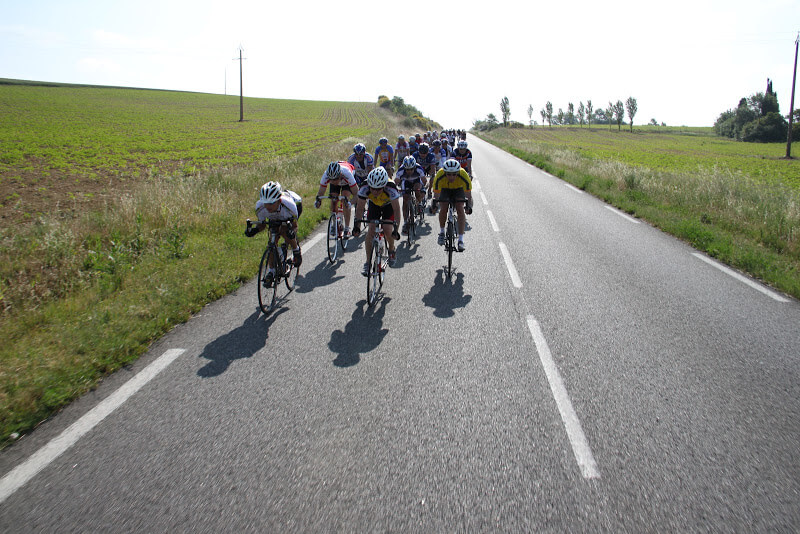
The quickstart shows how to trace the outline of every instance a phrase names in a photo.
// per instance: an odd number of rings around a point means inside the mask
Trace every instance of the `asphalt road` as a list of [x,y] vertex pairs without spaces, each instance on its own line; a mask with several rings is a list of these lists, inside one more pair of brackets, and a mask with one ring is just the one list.
[[683,244],[475,138],[470,139],[478,185],[464,253],[455,256],[456,274],[451,282],[443,278],[444,251],[435,242],[436,224],[429,217],[416,246],[398,248],[398,266],[388,272],[382,298],[373,309],[366,306],[363,237],[353,241],[342,261],[328,265],[324,240],[307,240],[299,285],[269,317],[258,312],[255,281],[213,304],[163,338],[142,359],[0,454],[0,532],[530,531],[797,531],[800,527],[800,309],[798,302],[726,271]]

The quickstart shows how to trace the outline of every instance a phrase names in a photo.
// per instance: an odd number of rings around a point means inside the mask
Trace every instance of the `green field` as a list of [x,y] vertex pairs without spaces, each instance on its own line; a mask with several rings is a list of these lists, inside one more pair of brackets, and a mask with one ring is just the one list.
[[322,173],[331,160],[347,157],[358,140],[373,148],[380,136],[400,134],[402,120],[371,103],[315,102],[245,98],[245,122],[239,122],[239,97],[160,91],[5,82],[0,87],[0,340],[0,445],[13,434],[26,431],[75,398],[94,387],[103,376],[136,359],[151,342],[209,302],[233,290],[254,276],[265,242],[263,233],[250,240],[243,236],[245,218],[250,217],[262,183],[275,179],[306,198],[299,236],[306,236],[327,213],[311,205]]
[[[605,127],[538,127],[521,129],[500,128],[479,134],[483,138],[621,209],[653,224],[728,264],[748,273],[800,299],[800,160],[782,160],[787,145],[743,143],[713,136],[710,128],[636,127],[633,133]],[[800,143],[793,143],[793,155],[800,149]]]
[[[604,126],[584,127],[547,127],[541,126],[533,129],[498,129],[489,135],[493,140],[522,148],[534,145],[551,149],[563,149],[574,151],[584,157],[599,160],[613,160],[627,165],[645,168],[653,171],[684,174],[718,172],[739,173],[748,177],[768,181],[779,180],[800,189],[800,166],[798,162],[781,159],[786,153],[786,143],[744,143],[725,138],[715,136],[712,128],[635,127],[633,133],[625,129],[618,131],[616,125],[610,130]],[[794,143],[793,154],[799,158],[800,143]]]

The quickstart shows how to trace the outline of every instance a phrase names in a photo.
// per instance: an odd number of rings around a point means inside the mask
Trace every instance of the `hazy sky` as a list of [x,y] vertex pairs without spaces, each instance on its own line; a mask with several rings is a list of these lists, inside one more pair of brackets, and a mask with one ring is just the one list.
[[374,102],[379,95],[398,96],[447,127],[466,127],[490,113],[500,116],[499,101],[508,96],[513,119],[527,123],[529,104],[534,108],[533,119],[541,122],[539,111],[549,99],[556,110],[591,99],[595,108],[633,96],[639,102],[634,124],[644,124],[652,119],[672,125],[710,126],[721,112],[736,106],[740,98],[764,90],[770,77],[784,115],[788,114],[794,59],[794,44],[800,26],[799,0],[676,0],[654,3],[637,0],[527,2],[518,0],[435,2],[240,1],[176,0],[51,0],[0,1],[0,77],[31,80],[239,94],[238,49],[244,49],[244,96]]

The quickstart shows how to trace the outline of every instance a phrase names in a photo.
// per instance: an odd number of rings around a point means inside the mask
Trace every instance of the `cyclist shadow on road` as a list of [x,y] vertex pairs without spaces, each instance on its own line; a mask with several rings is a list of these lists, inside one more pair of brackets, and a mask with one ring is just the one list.
[[455,280],[446,278],[444,274],[444,269],[438,269],[434,283],[429,292],[422,298],[423,302],[426,306],[434,309],[433,313],[435,317],[446,318],[455,316],[455,309],[465,307],[471,300],[473,296],[464,294],[464,274],[459,272],[455,274]]
[[344,278],[344,275],[337,275],[337,272],[344,262],[340,258],[332,265],[326,257],[310,271],[306,273],[302,272],[303,264],[295,282],[295,291],[299,293],[309,293],[315,288],[330,285]]
[[382,327],[386,306],[391,300],[391,298],[381,296],[375,307],[369,308],[365,300],[359,301],[358,306],[343,331],[339,330],[333,331],[328,346],[331,351],[338,355],[333,361],[334,366],[343,368],[357,365],[360,361],[360,355],[370,352],[380,345],[389,330]]
[[269,335],[269,330],[271,326],[279,316],[288,310],[288,308],[282,308],[265,317],[258,308],[253,314],[246,318],[242,325],[210,342],[198,357],[209,359],[208,363],[197,371],[197,375],[203,378],[210,378],[219,376],[227,370],[233,361],[251,357],[264,348]]

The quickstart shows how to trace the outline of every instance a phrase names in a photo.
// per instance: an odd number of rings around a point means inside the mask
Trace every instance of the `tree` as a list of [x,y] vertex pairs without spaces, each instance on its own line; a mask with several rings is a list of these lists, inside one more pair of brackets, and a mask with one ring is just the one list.
[[580,125],[583,126],[585,118],[585,107],[582,101],[581,100],[578,110],[578,114],[577,114]]
[[501,114],[503,119],[503,126],[507,126],[510,115],[510,106],[508,97],[503,97],[500,103]]
[[528,109],[529,123],[530,126],[533,127],[533,121],[532,117],[534,109],[533,108],[532,104],[530,104]]
[[619,99],[613,107],[613,114],[615,118],[616,122],[618,126],[618,131],[621,131],[621,125],[623,121],[625,112],[624,105]]
[[613,123],[615,106],[612,102],[609,101],[607,109],[604,111],[604,115],[606,120],[609,125],[609,130],[611,130],[611,124]]
[[654,118],[651,118],[650,123],[649,121],[648,125],[655,126],[659,126],[659,125],[658,121]]
[[559,108],[559,110],[557,116],[557,125],[561,125],[565,124],[565,114],[562,108]]
[[545,108],[546,110],[546,115],[548,123],[549,126],[552,127],[553,113],[553,107],[552,102],[548,101]]
[[593,118],[593,107],[592,102],[591,100],[587,100],[586,108],[586,112],[587,122],[590,126],[592,124]]
[[633,132],[633,119],[636,114],[638,109],[638,105],[636,99],[632,97],[629,97],[626,102],[625,105],[630,122],[630,131]]
[[788,130],[788,123],[780,114],[776,95],[772,90],[771,81],[769,81],[766,93],[756,93],[747,98],[741,98],[737,108],[727,110],[720,115],[714,124],[715,133],[720,136],[728,137],[749,142],[763,142],[780,141],[779,134],[785,136]]
[[565,117],[565,123],[569,125],[573,125],[575,122],[574,104],[570,102],[569,104],[568,102],[568,108]]
[[547,112],[545,108],[543,108],[540,110],[540,114],[542,118],[542,125],[544,125],[544,124],[547,119]]

